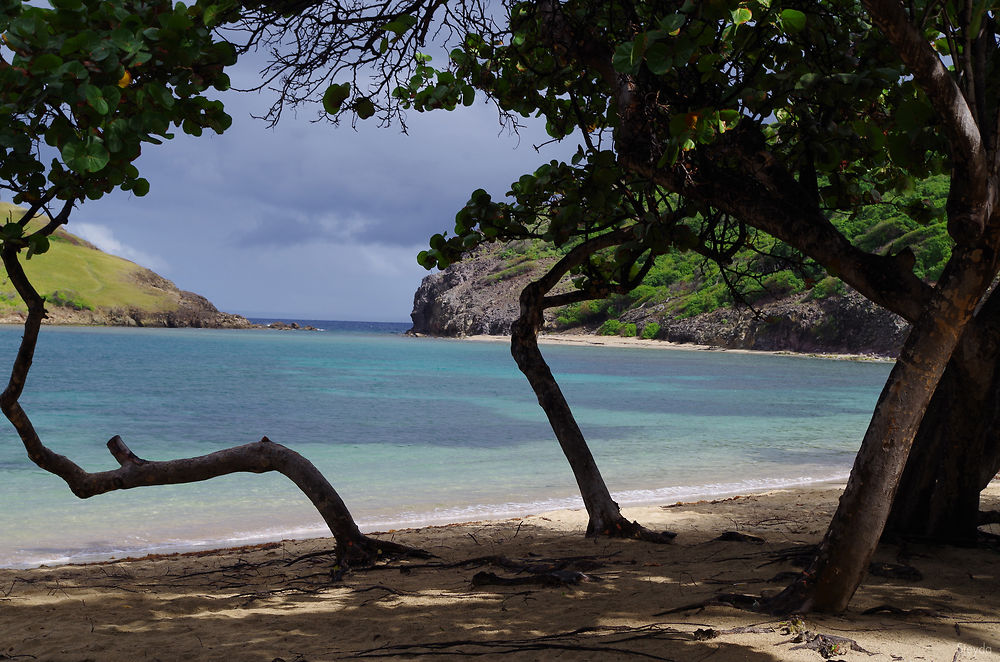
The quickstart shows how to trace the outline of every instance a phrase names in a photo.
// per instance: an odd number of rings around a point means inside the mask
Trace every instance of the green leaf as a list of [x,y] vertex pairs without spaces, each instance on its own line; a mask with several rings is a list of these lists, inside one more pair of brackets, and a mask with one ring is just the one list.
[[30,67],[33,74],[37,75],[49,72],[59,67],[63,64],[62,58],[53,53],[44,53],[34,58],[31,62]]
[[36,235],[28,236],[28,250],[25,258],[30,260],[33,255],[38,255],[43,254],[49,250],[50,244],[48,237],[44,235]]
[[780,12],[779,17],[781,28],[787,33],[801,32],[805,27],[806,23],[806,16],[803,12],[793,9],[785,9]]
[[370,98],[364,97],[357,100],[354,105],[355,111],[360,119],[367,119],[373,116],[376,110],[374,105]]
[[618,45],[613,56],[612,63],[615,70],[621,73],[637,73],[639,66],[639,62],[633,62],[632,56],[633,50],[633,46],[632,42],[625,42]]
[[674,62],[672,50],[664,42],[656,42],[646,50],[646,65],[653,74],[657,75],[661,75],[665,74],[671,70]]
[[0,229],[0,236],[5,240],[20,240],[23,236],[24,228],[16,223],[5,223]]
[[733,11],[731,15],[734,24],[739,25],[743,24],[751,20],[753,16],[751,10],[744,7],[740,7]]
[[431,269],[436,265],[436,261],[430,253],[425,250],[418,252],[417,259],[418,264],[426,269]]
[[686,21],[686,17],[681,14],[671,14],[661,20],[659,23],[660,28],[669,34],[673,35],[679,32],[680,29]]
[[344,102],[350,94],[351,86],[350,82],[341,84],[334,84],[329,87],[324,94],[322,101],[324,109],[327,113],[332,115],[339,112]]
[[82,86],[84,95],[88,105],[101,115],[107,115],[109,111],[109,106],[107,102],[104,98],[100,88],[94,85],[87,84]]
[[61,153],[64,161],[72,170],[82,173],[94,173],[104,168],[110,160],[110,155],[106,148],[97,140],[92,139],[85,141],[78,141],[70,142],[62,148]]
[[417,18],[410,15],[403,15],[384,25],[382,29],[387,32],[391,32],[400,37],[417,23]]

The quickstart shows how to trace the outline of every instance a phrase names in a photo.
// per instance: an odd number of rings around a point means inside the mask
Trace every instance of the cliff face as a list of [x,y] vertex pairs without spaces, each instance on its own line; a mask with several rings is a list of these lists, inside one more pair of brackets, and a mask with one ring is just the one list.
[[485,245],[463,261],[454,264],[442,271],[425,277],[415,293],[410,333],[444,336],[482,335],[509,335],[512,323],[519,315],[518,296],[525,285],[531,281],[538,269],[538,264],[520,274],[508,268],[497,247]]
[[[620,315],[621,322],[635,322],[640,331],[647,324],[655,322],[661,326],[657,338],[677,342],[709,345],[733,349],[776,350],[812,353],[841,353],[895,356],[906,337],[908,326],[901,318],[877,306],[854,291],[813,301],[801,294],[746,308],[728,308],[682,319],[672,318],[663,303],[632,309]],[[482,334],[507,335],[519,312],[517,298],[524,285],[537,276],[552,260],[537,260],[532,269],[504,278],[512,270],[496,249],[486,248],[441,272],[425,277],[414,297],[411,333],[445,336],[456,336]],[[571,331],[593,333],[596,328],[578,327]],[[546,331],[553,331],[549,316]]]

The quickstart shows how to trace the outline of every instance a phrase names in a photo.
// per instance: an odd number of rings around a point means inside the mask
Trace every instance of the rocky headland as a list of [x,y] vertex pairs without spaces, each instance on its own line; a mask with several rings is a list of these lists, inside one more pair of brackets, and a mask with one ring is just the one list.
[[[725,308],[690,317],[672,317],[669,301],[642,305],[624,312],[619,318],[622,323],[635,323],[639,330],[654,322],[661,325],[655,339],[733,349],[895,356],[906,337],[908,326],[901,318],[875,305],[856,292],[849,290],[845,294],[816,298],[801,294],[755,303],[753,307]],[[495,247],[485,247],[442,271],[426,276],[415,293],[410,333],[452,337],[476,335],[509,335],[512,323],[519,314],[518,296],[523,287],[552,263],[553,259],[533,261],[531,269],[513,270]],[[599,324],[557,329],[555,310],[547,312],[545,333],[597,333]]]
[[[104,326],[194,328],[252,328],[257,327],[243,316],[219,311],[207,298],[196,293],[179,289],[174,283],[148,269],[124,259],[103,252],[92,244],[60,228],[53,236],[51,253],[25,264],[35,285],[46,298],[47,324],[62,325],[97,325]],[[27,309],[0,268],[0,324],[23,324]]]
[[[181,290],[170,281],[146,269],[136,272],[135,278],[145,287],[154,289],[172,300],[175,305],[172,309],[153,310],[136,307],[103,307],[83,308],[70,305],[55,305],[50,302],[46,305],[47,317],[43,323],[57,325],[119,326],[128,327],[207,328],[245,329],[259,327],[240,315],[219,311],[207,298],[192,292]],[[0,324],[23,324],[26,314],[23,310],[5,310],[0,316]]]

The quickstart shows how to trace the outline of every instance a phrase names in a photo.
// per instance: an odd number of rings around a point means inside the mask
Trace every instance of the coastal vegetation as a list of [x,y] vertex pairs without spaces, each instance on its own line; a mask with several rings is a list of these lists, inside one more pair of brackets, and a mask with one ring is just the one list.
[[[681,319],[732,306],[752,306],[777,299],[797,295],[803,299],[818,300],[846,293],[845,283],[811,259],[804,259],[789,245],[759,231],[753,241],[739,247],[724,271],[717,263],[697,253],[674,248],[656,257],[643,281],[628,292],[570,304],[554,310],[554,328],[558,330],[600,326],[599,333],[606,333],[604,322],[618,319],[630,311],[656,311],[654,315],[667,319]],[[948,187],[947,179],[939,175],[914,183],[913,189],[884,204],[863,207],[853,214],[836,214],[832,222],[852,244],[873,255],[893,255],[908,249],[915,255],[914,274],[928,282],[936,281],[950,256],[952,244],[944,218]],[[569,246],[553,249],[540,239],[526,240],[511,241],[501,254],[510,266],[498,273],[515,273],[513,267],[523,265],[516,272],[540,275],[569,250]],[[911,218],[904,210],[918,207],[925,215],[919,220]]]
[[[1000,467],[995,406],[1000,328],[1000,297],[991,291],[1000,258],[998,95],[990,73],[1000,57],[998,21],[991,6],[971,0],[953,3],[728,1],[705,3],[545,1],[514,4],[506,21],[458,0],[454,3],[357,8],[330,1],[289,16],[275,2],[250,19],[265,27],[253,37],[278,48],[282,33],[296,32],[296,48],[275,58],[269,72],[281,92],[270,119],[287,106],[319,100],[333,119],[405,121],[404,110],[451,110],[481,94],[493,101],[509,124],[539,116],[553,139],[580,142],[570,162],[552,160],[514,182],[505,201],[477,189],[456,217],[454,235],[436,234],[417,260],[427,268],[448,266],[481,243],[530,238],[567,250],[546,273],[522,290],[511,352],[533,388],[576,477],[590,517],[589,534],[667,539],[623,518],[536,343],[544,310],[627,293],[642,285],[661,256],[678,249],[709,258],[728,279],[735,257],[764,231],[867,297],[908,320],[913,327],[875,410],[838,511],[807,569],[778,597],[760,601],[770,611],[845,610],[883,533],[957,542],[976,536],[978,493]],[[916,227],[864,227],[871,244],[852,243],[848,229],[868,208],[890,204],[916,225],[934,224],[933,209],[906,196],[920,180],[947,173],[946,241],[933,243],[932,232]],[[439,36],[450,54],[442,67],[422,52],[426,41]],[[722,290],[708,289],[695,308],[722,304]],[[806,285],[790,277],[775,277],[770,285],[790,291]],[[909,244],[924,240],[932,247],[919,258]],[[819,292],[836,291],[838,282],[829,279]],[[373,75],[369,67],[373,51],[380,66]],[[555,290],[568,275],[574,288]]]

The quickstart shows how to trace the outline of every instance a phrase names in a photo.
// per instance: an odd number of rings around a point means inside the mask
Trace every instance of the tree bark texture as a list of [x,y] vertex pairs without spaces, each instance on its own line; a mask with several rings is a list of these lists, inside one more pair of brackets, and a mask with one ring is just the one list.
[[901,480],[898,494],[886,526],[885,539],[964,545],[974,544],[978,535],[980,493],[1000,470],[1000,325],[1000,294],[995,289],[966,330],[936,390],[923,420]]
[[56,453],[44,445],[19,401],[31,366],[42,320],[45,315],[44,302],[28,280],[13,249],[5,248],[0,256],[12,282],[29,307],[23,335],[7,387],[0,397],[0,408],[16,430],[31,460],[39,467],[62,478],[77,497],[86,498],[111,491],[146,486],[196,482],[237,472],[263,473],[274,470],[290,478],[315,506],[335,537],[338,555],[341,563],[368,564],[383,554],[424,554],[398,544],[370,538],[361,533],[347,507],[333,487],[311,462],[293,450],[264,438],[260,442],[242,445],[198,457],[161,461],[147,461],[136,456],[117,435],[106,444],[119,465],[117,469],[89,473],[65,456]]
[[542,325],[545,308],[564,298],[546,296],[564,274],[595,251],[614,243],[622,233],[611,233],[589,241],[573,250],[540,279],[526,286],[520,296],[520,317],[512,324],[511,353],[520,370],[528,380],[572,469],[589,517],[586,535],[635,538],[655,542],[670,542],[676,535],[670,532],[653,532],[624,517],[609,491],[594,458],[565,398],[539,348],[537,334]]
[[996,253],[986,255],[982,249],[961,251],[957,249],[928,307],[913,328],[880,396],[837,511],[812,563],[799,580],[770,602],[768,608],[774,611],[810,611],[839,612],[844,610],[861,582],[884,529],[909,452],[925,411],[976,304],[992,280],[996,263]]

